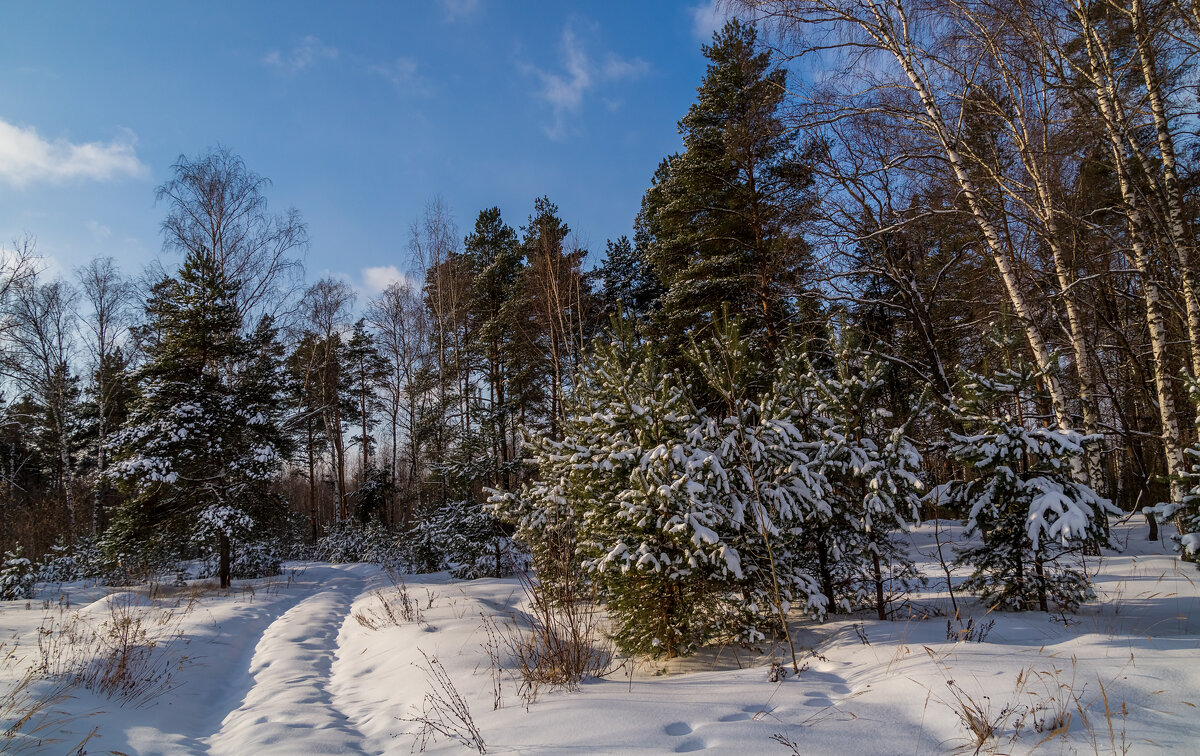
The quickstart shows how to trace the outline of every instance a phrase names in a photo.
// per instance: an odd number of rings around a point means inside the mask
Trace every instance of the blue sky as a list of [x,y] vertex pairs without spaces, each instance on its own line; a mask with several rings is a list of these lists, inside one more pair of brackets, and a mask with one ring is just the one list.
[[241,155],[251,169],[273,180],[268,196],[274,209],[296,206],[309,225],[312,243],[306,262],[310,280],[328,272],[344,275],[368,292],[384,282],[387,267],[408,268],[407,231],[431,198],[441,196],[466,234],[479,210],[497,204],[514,228],[526,222],[535,197],[546,193],[599,262],[606,239],[628,233],[643,192],[659,160],[680,146],[675,122],[685,113],[706,66],[699,48],[720,21],[708,0],[583,3],[447,0],[436,2],[120,2],[0,3],[0,26],[6,30],[0,66],[0,241],[32,233],[50,271],[69,272],[93,256],[112,256],[131,274],[160,254],[159,224],[166,208],[155,205],[154,192],[179,154],[195,155],[221,143]]

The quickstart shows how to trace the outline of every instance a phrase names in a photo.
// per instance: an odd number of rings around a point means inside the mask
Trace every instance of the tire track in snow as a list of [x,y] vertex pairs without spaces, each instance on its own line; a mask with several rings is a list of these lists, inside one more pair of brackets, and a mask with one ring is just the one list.
[[365,754],[363,735],[335,705],[329,688],[331,669],[337,650],[338,632],[349,614],[353,601],[365,588],[365,579],[345,569],[334,568],[321,590],[302,600],[268,626],[256,647],[248,672],[254,681],[240,706],[225,717],[220,730],[208,739],[211,754],[320,754]]

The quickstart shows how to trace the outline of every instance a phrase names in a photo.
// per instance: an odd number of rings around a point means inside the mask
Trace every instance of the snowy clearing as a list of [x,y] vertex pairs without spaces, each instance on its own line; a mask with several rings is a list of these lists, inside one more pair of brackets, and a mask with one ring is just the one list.
[[[50,723],[34,737],[0,740],[0,751],[66,753],[83,741],[86,753],[163,754],[403,754],[422,750],[419,719],[429,693],[450,701],[459,694],[488,754],[765,753],[914,754],[977,750],[955,703],[959,700],[997,728],[980,753],[1191,753],[1200,739],[1200,593],[1195,566],[1180,563],[1163,544],[1146,542],[1144,526],[1120,526],[1114,533],[1128,548],[1093,561],[1097,598],[1074,615],[986,613],[975,601],[959,596],[959,606],[983,640],[947,640],[948,600],[930,522],[913,534],[914,557],[932,583],[912,606],[942,615],[883,622],[861,616],[820,623],[796,622],[797,639],[809,649],[801,674],[769,682],[770,652],[757,656],[731,646],[668,662],[621,665],[604,679],[588,681],[574,692],[541,689],[533,701],[523,700],[505,641],[488,635],[486,616],[503,628],[523,606],[524,593],[518,579],[453,581],[446,574],[406,576],[407,597],[372,565],[289,564],[281,577],[240,582],[228,594],[201,584],[130,591],[80,584],[40,586],[38,600],[0,603],[0,658],[8,657],[0,679],[0,695],[40,658],[38,635],[58,664],[73,653],[62,628],[80,645],[85,623],[110,639],[119,619],[136,617],[142,644],[156,641],[144,656],[133,656],[146,684],[123,700],[76,688],[30,721]],[[468,729],[449,714],[441,722],[461,737],[425,738],[425,752],[471,753]],[[44,697],[54,685],[43,677],[27,690]],[[488,652],[489,638],[502,667],[497,676]],[[443,669],[450,686],[438,685],[432,673]],[[942,524],[944,540],[961,529]]]

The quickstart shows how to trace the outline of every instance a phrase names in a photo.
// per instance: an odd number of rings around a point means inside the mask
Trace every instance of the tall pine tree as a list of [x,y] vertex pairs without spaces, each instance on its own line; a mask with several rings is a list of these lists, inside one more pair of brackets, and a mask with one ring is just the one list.
[[723,310],[743,319],[745,335],[773,349],[781,341],[787,324],[801,308],[800,292],[811,254],[799,230],[810,214],[810,171],[792,136],[777,115],[785,96],[786,74],[781,68],[772,68],[769,54],[757,49],[755,28],[732,19],[703,50],[710,62],[694,103],[679,124],[685,151],[662,162],[645,197],[639,219],[640,230],[649,237],[646,255],[665,289],[659,311],[660,328],[674,345],[683,346],[687,330],[706,327]]

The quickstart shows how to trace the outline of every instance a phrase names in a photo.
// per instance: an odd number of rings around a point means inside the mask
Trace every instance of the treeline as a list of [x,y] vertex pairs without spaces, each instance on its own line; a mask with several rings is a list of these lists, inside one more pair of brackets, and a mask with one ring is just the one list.
[[[986,533],[1010,533],[1009,544],[971,557],[1011,607],[1045,606],[1056,590],[1068,606],[1087,594],[1050,579],[1047,540],[1099,543],[1104,496],[1126,511],[1156,505],[1194,548],[1199,530],[1188,453],[1196,445],[1193,398],[1200,362],[1194,121],[1196,22],[1190,6],[1176,2],[907,3],[780,0],[736,4],[759,23],[729,22],[703,50],[710,62],[694,103],[678,124],[683,146],[653,172],[631,235],[608,241],[602,259],[579,246],[555,204],[543,196],[522,223],[484,209],[464,235],[437,201],[410,230],[411,274],[364,302],[337,277],[301,286],[298,257],[308,240],[299,214],[268,212],[265,181],[226,149],[179,161],[163,188],[165,247],[181,254],[182,269],[125,278],[111,261],[96,261],[67,281],[36,274],[33,244],[18,244],[4,260],[3,549],[45,554],[55,540],[101,539],[111,561],[143,559],[148,551],[218,551],[227,563],[251,541],[314,542],[357,521],[401,541],[412,566],[482,575],[506,570],[527,546],[544,562],[566,543],[576,569],[613,572],[631,611],[644,608],[647,586],[630,582],[640,563],[594,551],[613,537],[637,554],[626,526],[679,506],[680,528],[720,575],[655,587],[751,636],[769,626],[732,611],[732,595],[784,616],[792,605],[820,612],[863,603],[886,608],[908,572],[878,536],[945,505]],[[859,461],[885,459],[896,483],[887,507],[861,509],[870,489]],[[639,456],[660,448],[708,454],[649,475]],[[1045,533],[1019,526],[1050,489],[1069,503],[1044,516]],[[630,629],[630,644],[666,642],[660,633]],[[807,492],[780,513],[780,492],[802,484]],[[573,520],[619,501],[629,503],[588,524]],[[746,473],[731,483],[713,471],[726,463]],[[705,637],[683,633],[670,642],[673,652]],[[794,460],[749,455],[763,445]]]

